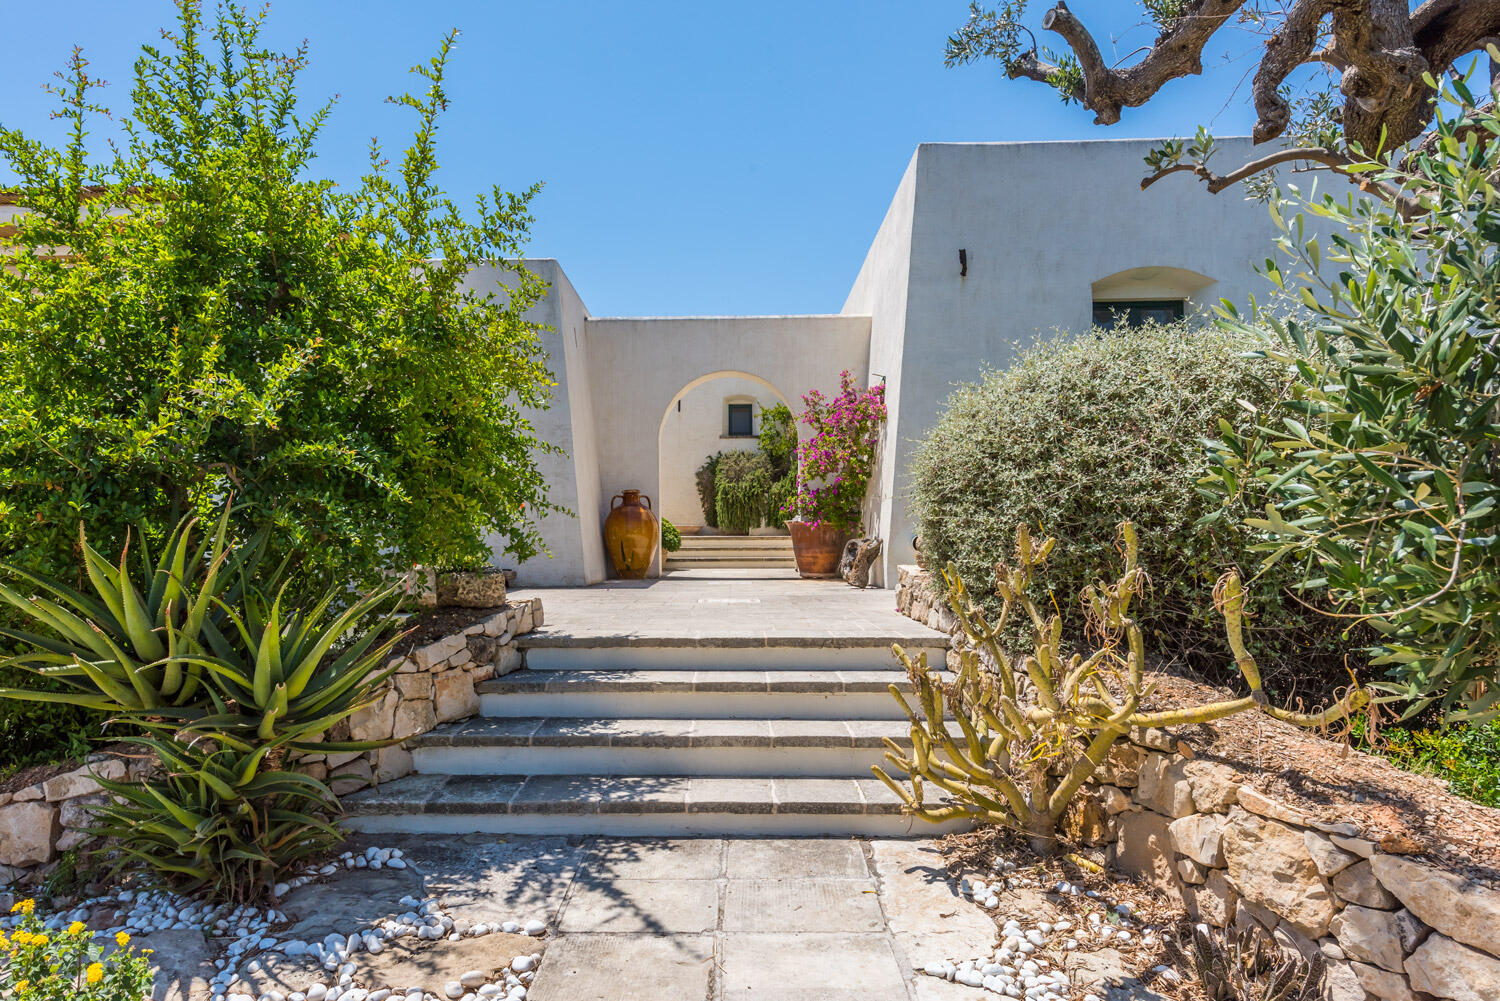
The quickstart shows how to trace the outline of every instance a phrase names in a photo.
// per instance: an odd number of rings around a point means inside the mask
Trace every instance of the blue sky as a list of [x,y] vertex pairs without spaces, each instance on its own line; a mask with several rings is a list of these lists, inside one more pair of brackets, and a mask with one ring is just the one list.
[[[943,40],[966,16],[967,0],[766,0],[749,4],[572,0],[281,0],[272,7],[267,40],[287,48],[306,37],[313,62],[303,78],[304,100],[341,95],[321,147],[321,173],[340,181],[358,176],[372,134],[395,148],[409,133],[408,119],[381,99],[408,86],[407,67],[430,56],[450,26],[464,31],[449,75],[452,106],[441,137],[442,183],[461,198],[496,183],[514,188],[544,180],[529,253],[559,259],[594,315],[833,312],[839,309],[915,145],[923,141],[987,141],[1187,135],[1202,121],[1222,135],[1245,134],[1253,120],[1246,91],[1230,93],[1252,69],[1253,41],[1228,33],[1211,45],[1206,76],[1172,83],[1152,102],[1107,129],[1039,83],[1006,80],[995,63],[949,70],[942,63]],[[39,89],[77,43],[111,86],[104,102],[123,109],[137,48],[174,16],[164,0],[67,0],[65,18],[54,3],[17,3],[7,15],[10,43],[0,66],[0,120],[47,137],[49,97]],[[1124,0],[1076,0],[1071,8],[1122,56],[1153,38]]]

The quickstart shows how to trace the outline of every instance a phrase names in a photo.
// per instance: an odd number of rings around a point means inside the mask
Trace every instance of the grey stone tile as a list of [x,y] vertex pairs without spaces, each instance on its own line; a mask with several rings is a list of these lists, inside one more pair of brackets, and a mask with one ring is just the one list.
[[[855,782],[863,797],[866,805],[865,812],[874,815],[900,814],[903,802],[897,794],[880,780],[874,777],[866,779],[856,779]],[[924,787],[924,792],[928,792],[928,787]],[[892,776],[899,781],[899,776]]]
[[771,691],[788,692],[836,693],[844,691],[844,683],[839,672],[826,670],[822,671],[785,671],[767,672]]
[[655,776],[605,776],[594,779],[599,813],[686,813],[689,779],[685,777]]
[[733,880],[727,882],[723,916],[723,931],[730,932],[876,932],[885,928],[875,883],[869,879],[818,879],[799,876],[773,879]]
[[705,933],[714,930],[718,917],[718,882],[707,879],[580,879],[575,882],[558,924],[560,932],[675,934],[680,933]]
[[869,873],[861,842],[854,839],[730,839],[727,844],[726,875],[731,879],[743,879],[795,877],[819,877],[823,878],[868,877]]
[[739,719],[702,719],[694,721],[690,744],[695,747],[771,747],[770,725],[767,720]]
[[740,670],[716,670],[695,672],[695,689],[702,691],[743,692],[764,692],[768,690],[768,677],[766,671]]
[[910,745],[910,724],[904,720],[895,721],[875,720],[849,720],[845,724],[851,734],[853,747],[884,747],[884,739],[889,738],[904,746]]
[[724,842],[717,839],[642,839],[598,838],[585,845],[580,877],[592,880],[613,879],[715,879],[719,874]]
[[448,730],[446,743],[455,746],[525,746],[531,743],[534,735],[545,721],[537,718],[488,718],[480,717],[454,725]]
[[906,997],[905,976],[885,934],[737,933],[724,936],[720,998],[724,1001],[897,1001]]
[[849,779],[777,778],[773,780],[777,813],[864,813],[864,804],[854,780]]
[[847,691],[887,691],[889,686],[894,683],[904,690],[910,690],[910,680],[903,671],[894,669],[889,671],[877,670],[855,671],[840,671],[839,673]]
[[694,777],[689,780],[688,809],[689,813],[770,813],[774,811],[773,779],[767,778],[709,777]]
[[510,810],[514,813],[576,813],[585,814],[598,812],[601,778],[593,776],[541,775],[526,778],[510,801]]
[[520,777],[474,776],[447,776],[425,808],[428,813],[443,814],[504,813],[525,782]]
[[438,797],[448,777],[443,775],[410,775],[395,781],[390,782],[343,797],[342,803],[347,813],[353,816],[377,814],[399,814],[408,815],[422,813],[433,800]]
[[851,743],[848,729],[842,722],[835,720],[770,720],[770,728],[773,745],[779,747],[850,747]]
[[545,959],[527,996],[530,1001],[694,1001],[708,997],[713,961],[713,940],[711,935],[631,935],[565,934],[547,943]]

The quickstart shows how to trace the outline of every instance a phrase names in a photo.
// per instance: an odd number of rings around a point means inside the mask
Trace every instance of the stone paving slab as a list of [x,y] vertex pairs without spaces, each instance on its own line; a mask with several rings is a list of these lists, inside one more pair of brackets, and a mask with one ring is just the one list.
[[907,998],[907,975],[898,963],[884,934],[841,934],[778,933],[727,935],[723,945],[721,1001],[892,1001]]
[[880,906],[876,884],[870,879],[815,879],[798,876],[774,879],[730,880],[726,886],[723,909],[722,927],[727,932],[879,932],[885,928],[885,919]]
[[528,994],[528,1001],[698,1001],[709,997],[714,963],[714,939],[712,935],[675,936],[564,934],[549,944],[541,970]]
[[716,839],[620,839],[600,838],[589,841],[580,866],[580,875],[591,880],[616,879],[713,879],[719,875],[724,844]]
[[719,918],[719,886],[715,880],[669,879],[622,879],[581,877],[575,884],[558,923],[560,932],[675,934],[713,931]]
[[585,645],[700,646],[880,646],[895,642],[946,645],[946,637],[897,612],[894,590],[852,588],[842,581],[766,580],[721,580],[674,577],[647,581],[615,581],[590,587],[523,589],[515,592],[514,599],[541,597],[547,624],[521,638],[521,645],[534,648]]
[[764,840],[734,839],[727,842],[726,874],[729,879],[758,879],[773,875],[784,877],[816,877],[825,878],[848,877],[868,878],[869,872],[861,841],[852,839]]

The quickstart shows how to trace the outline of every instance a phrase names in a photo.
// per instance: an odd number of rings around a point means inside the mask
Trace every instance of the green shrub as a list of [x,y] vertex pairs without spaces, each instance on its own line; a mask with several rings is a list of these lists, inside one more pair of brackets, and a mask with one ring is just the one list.
[[663,550],[667,553],[677,552],[681,548],[682,540],[680,532],[672,522],[662,517],[661,522],[661,537]]
[[[1382,729],[1375,744],[1361,739],[1357,745],[1362,749],[1381,756],[1403,770],[1430,775],[1446,781],[1452,793],[1490,807],[1500,807],[1500,720],[1486,723],[1460,723],[1437,729],[1397,726]],[[1356,735],[1363,734],[1364,728],[1358,725],[1353,729]]]
[[778,403],[762,410],[759,438],[760,450],[770,461],[774,478],[781,479],[794,472],[798,439],[793,412],[784,404]]
[[[0,557],[61,578],[78,570],[74,546],[82,519],[105,552],[122,547],[128,530],[143,527],[154,546],[188,512],[207,516],[232,491],[239,499],[235,534],[272,526],[270,545],[277,556],[294,551],[307,594],[329,585],[371,586],[390,570],[414,564],[469,565],[490,555],[486,537],[498,537],[518,560],[541,544],[533,517],[548,512],[544,484],[532,454],[541,447],[524,412],[547,404],[549,378],[536,329],[522,317],[546,293],[545,283],[513,261],[522,256],[533,189],[519,194],[497,190],[455,206],[437,185],[436,138],[451,39],[417,69],[418,93],[392,98],[412,113],[412,145],[390,165],[377,146],[364,176],[338,185],[313,173],[319,132],[330,108],[308,108],[296,100],[304,53],[283,54],[266,49],[260,15],[227,4],[203,24],[200,3],[179,0],[178,24],[138,59],[120,120],[126,139],[110,149],[90,151],[86,137],[100,132],[88,63],[76,54],[57,93],[64,128],[0,128],[0,172],[10,176],[21,213],[0,243]],[[464,284],[474,263],[495,267],[511,283],[495,298]],[[49,148],[40,133],[72,137],[61,148]]]
[[20,915],[20,924],[7,935],[0,930],[0,996],[15,1001],[145,1001],[152,996],[152,977],[146,956],[130,945],[130,935],[118,932],[108,953],[83,922],[74,922],[61,930],[47,928],[34,912],[35,902],[28,898],[13,905],[12,912]]
[[709,457],[696,471],[696,484],[704,517],[704,521],[707,527],[719,528],[716,497],[716,473],[719,461],[725,453],[721,452]]
[[[1298,564],[1313,595],[1323,595],[1347,621],[1365,620],[1378,636],[1370,652],[1387,677],[1376,683],[1412,715],[1435,703],[1454,717],[1500,717],[1500,391],[1500,266],[1500,121],[1493,98],[1481,104],[1462,81],[1445,78],[1435,144],[1420,156],[1401,153],[1395,164],[1366,163],[1358,175],[1402,204],[1371,198],[1284,202],[1273,209],[1283,231],[1279,244],[1292,261],[1285,276],[1269,261],[1268,275],[1279,287],[1290,283],[1300,296],[1304,311],[1283,321],[1262,311],[1222,321],[1263,337],[1267,356],[1297,366],[1292,398],[1251,428],[1227,429],[1216,446],[1214,487],[1238,512],[1248,507],[1266,559]],[[1283,210],[1302,207],[1332,223],[1327,241],[1309,239],[1300,216],[1286,217]]]
[[[915,454],[913,504],[924,554],[934,569],[953,562],[970,589],[994,613],[993,575],[1021,521],[1040,527],[1060,543],[1044,577],[1070,636],[1082,638],[1083,612],[1070,598],[1093,583],[1094,568],[1116,562],[1114,525],[1130,519],[1143,541],[1139,559],[1152,578],[1151,600],[1142,607],[1142,624],[1156,650],[1204,669],[1220,669],[1230,653],[1211,626],[1217,619],[1210,597],[1215,582],[1228,566],[1258,566],[1238,528],[1222,525],[1206,531],[1194,527],[1207,508],[1195,485],[1208,466],[1202,443],[1222,417],[1243,426],[1251,419],[1239,401],[1263,408],[1275,401],[1287,376],[1280,365],[1246,358],[1246,337],[1184,323],[1057,337],[1023,351],[1011,368],[954,390],[941,417]],[[1305,690],[1310,670],[1330,682],[1345,679],[1331,626],[1283,595],[1286,575],[1271,571],[1253,583],[1253,650],[1272,686],[1279,670],[1291,669]],[[1009,641],[1019,650],[1027,639],[1015,624]]]
[[739,534],[763,525],[773,482],[771,463],[765,455],[758,451],[732,451],[720,454],[715,477],[715,498],[718,526],[722,531]]
[[772,483],[767,499],[765,522],[767,526],[778,529],[786,529],[787,513],[797,492],[797,475],[794,469]]

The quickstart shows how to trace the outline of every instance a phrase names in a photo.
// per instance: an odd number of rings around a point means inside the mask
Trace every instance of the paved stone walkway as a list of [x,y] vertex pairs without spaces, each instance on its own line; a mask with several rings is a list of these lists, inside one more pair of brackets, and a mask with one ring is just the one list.
[[946,642],[946,638],[896,611],[895,591],[874,588],[859,590],[844,582],[794,579],[706,577],[676,574],[658,580],[612,581],[590,587],[521,589],[512,595],[518,599],[541,597],[546,617],[543,628],[526,635],[523,645],[534,648],[561,643],[582,646],[613,640],[670,645],[697,642],[720,646],[738,640],[783,645],[836,645],[851,638],[895,642]]
[[931,842],[919,840],[582,839],[475,836],[435,838],[380,836],[379,845],[404,848],[429,893],[442,893],[447,911],[472,921],[534,915],[549,922],[541,971],[528,994],[529,1001],[940,1001],[976,992],[912,973],[917,956],[978,954],[995,946],[993,920],[954,894]]

